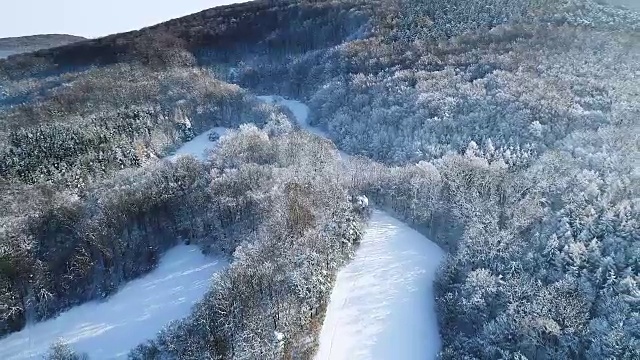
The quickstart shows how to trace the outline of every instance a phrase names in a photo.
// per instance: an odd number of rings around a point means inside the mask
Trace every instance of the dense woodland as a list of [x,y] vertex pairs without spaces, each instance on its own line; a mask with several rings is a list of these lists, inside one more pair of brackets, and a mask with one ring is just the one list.
[[[448,21],[426,32],[420,26],[414,34],[410,24],[401,24],[398,41],[388,44],[374,38],[342,46],[342,52],[356,52],[358,47],[377,50],[375,68],[364,57],[358,70],[329,82],[311,96],[312,113],[345,151],[370,157],[391,165],[372,188],[377,204],[390,208],[430,234],[450,254],[439,276],[437,300],[444,346],[441,356],[446,359],[499,358],[556,359],[632,359],[640,357],[639,307],[640,211],[638,206],[640,153],[640,137],[637,76],[640,65],[637,14],[614,15],[616,11],[589,3],[560,22],[523,19],[521,7],[509,15],[509,7],[497,7],[499,18],[516,16],[518,23],[494,24],[495,18],[453,30]],[[453,18],[470,16],[462,11],[446,14]],[[450,40],[429,41],[446,35]]]
[[[356,248],[368,213],[356,199],[363,194],[425,233],[449,253],[436,284],[443,359],[640,359],[640,64],[640,13],[590,0],[406,0],[354,1],[259,1],[213,9],[150,28],[0,60],[0,180],[2,217],[0,225],[0,335],[12,332],[76,304],[111,294],[120,284],[152,269],[162,252],[182,240],[197,242],[204,251],[224,253],[234,260],[229,269],[213,279],[210,292],[188,318],[168,326],[157,339],[136,348],[131,359],[253,359],[310,358],[334,277]],[[285,110],[258,102],[251,93],[277,93],[302,99],[310,105],[313,123],[325,129],[340,149],[356,156],[340,162],[331,143],[298,131]],[[236,127],[204,163],[188,157],[172,162],[160,159],[178,145],[212,126]],[[81,358],[59,343],[52,349],[52,359]]]
[[[182,163],[170,164],[156,161],[177,145],[211,126],[233,126],[245,121],[261,124],[278,114],[235,86],[217,81],[207,72],[185,68],[154,72],[142,67],[124,65],[73,74],[66,84],[65,75],[12,83],[5,87],[9,104],[2,107],[2,149],[0,153],[0,187],[2,191],[2,241],[0,251],[2,298],[1,333],[20,329],[26,322],[47,318],[68,307],[87,300],[108,295],[124,281],[136,277],[152,267],[163,250],[177,241],[175,230],[166,224],[175,224],[181,206],[188,206],[186,198],[192,186],[200,186],[193,178],[195,169],[186,170]],[[24,97],[16,106],[11,96]],[[49,88],[55,82],[63,84]]]

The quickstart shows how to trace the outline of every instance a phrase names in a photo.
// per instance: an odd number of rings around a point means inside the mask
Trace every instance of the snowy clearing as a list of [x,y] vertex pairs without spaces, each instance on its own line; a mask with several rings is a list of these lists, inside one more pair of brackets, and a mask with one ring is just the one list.
[[[347,360],[368,359],[427,360],[436,358],[441,347],[434,301],[433,284],[437,270],[444,257],[444,252],[437,245],[402,222],[382,211],[375,210],[354,259],[338,273],[321,332],[316,360]],[[263,101],[285,105],[292,111],[301,127],[321,137],[327,137],[324,132],[307,124],[309,109],[304,103],[293,100],[287,100],[279,96],[260,96]],[[343,158],[349,156],[341,152]]]
[[168,251],[161,259],[157,268],[150,273],[140,278],[129,282],[115,294],[103,301],[94,301],[75,307],[53,319],[31,325],[21,331],[0,339],[0,359],[6,360],[31,359],[39,359],[46,353],[51,343],[63,338],[75,350],[87,353],[92,360],[125,358],[129,351],[142,342],[154,338],[159,330],[172,321],[188,316],[194,303],[200,300],[209,289],[211,277],[227,265],[225,261],[221,259],[203,255],[197,246],[179,245]]
[[219,127],[215,127],[195,137],[191,140],[185,143],[171,155],[166,158],[174,162],[178,157],[186,155],[192,155],[199,160],[205,160],[211,150],[215,148],[217,141],[213,141],[209,140],[209,136],[211,133],[215,133],[222,137],[227,132],[227,128]]

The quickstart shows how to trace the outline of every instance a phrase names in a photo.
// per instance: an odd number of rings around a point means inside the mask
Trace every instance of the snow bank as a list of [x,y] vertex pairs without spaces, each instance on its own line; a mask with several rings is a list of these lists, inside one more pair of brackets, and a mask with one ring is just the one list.
[[427,360],[435,359],[440,347],[440,342],[434,301],[433,286],[436,271],[443,257],[443,252],[438,246],[403,223],[381,211],[375,210],[355,257],[338,275],[330,300],[321,332],[316,360],[369,359]]
[[217,141],[210,141],[208,136],[212,133],[216,133],[220,136],[224,135],[227,131],[227,128],[219,127],[215,127],[197,136],[191,140],[185,143],[171,155],[166,158],[174,162],[178,157],[186,155],[191,155],[200,160],[206,160],[210,151],[215,148]]
[[170,322],[189,315],[193,304],[202,298],[209,289],[212,275],[227,265],[224,260],[203,255],[197,246],[180,245],[168,251],[161,259],[157,268],[147,275],[128,283],[114,295],[101,302],[94,301],[75,307],[53,319],[31,325],[19,332],[0,339],[0,359],[6,360],[31,359],[39,359],[47,352],[50,344],[60,339],[68,343],[73,349],[88,353],[92,360],[126,358],[127,353],[141,342],[155,338],[157,332]]

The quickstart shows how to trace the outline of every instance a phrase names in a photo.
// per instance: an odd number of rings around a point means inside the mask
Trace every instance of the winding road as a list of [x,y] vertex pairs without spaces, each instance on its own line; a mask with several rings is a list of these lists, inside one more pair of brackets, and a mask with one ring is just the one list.
[[[354,259],[338,273],[328,306],[320,337],[315,360],[425,360],[436,359],[441,345],[435,308],[433,285],[437,270],[444,257],[444,252],[434,243],[405,224],[383,211],[375,209]],[[309,108],[301,102],[276,96],[262,96],[263,101],[284,105],[290,109],[301,127],[318,136],[329,138],[323,131],[308,124]],[[344,153],[340,153],[343,160],[349,156]]]

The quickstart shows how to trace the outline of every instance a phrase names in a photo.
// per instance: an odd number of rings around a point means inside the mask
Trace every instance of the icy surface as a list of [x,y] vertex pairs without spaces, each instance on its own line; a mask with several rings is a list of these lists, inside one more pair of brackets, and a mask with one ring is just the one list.
[[173,161],[181,156],[187,155],[191,155],[200,160],[206,160],[209,152],[216,147],[217,141],[209,141],[209,134],[214,132],[221,136],[227,132],[227,129],[222,127],[215,127],[197,136],[191,140],[185,143],[175,151],[176,152],[167,158]]
[[[437,245],[402,222],[382,211],[375,210],[354,259],[339,272],[331,295],[319,340],[319,347],[315,360],[362,360],[366,359],[423,360],[435,359],[440,349],[440,341],[434,300],[433,283],[440,263],[444,257],[444,253]],[[319,136],[327,137],[324,132],[307,124],[309,109],[304,103],[275,96],[262,96],[262,100],[287,106],[293,113],[301,127]],[[341,153],[345,160],[349,156]]]
[[225,260],[204,256],[197,246],[180,245],[168,251],[161,259],[157,268],[145,276],[129,282],[114,295],[101,302],[94,301],[75,307],[53,319],[31,325],[19,332],[0,339],[0,359],[6,360],[31,359],[41,359],[53,342],[62,339],[74,349],[88,354],[92,360],[107,359],[124,359],[129,351],[142,342],[154,338],[159,330],[172,321],[189,315],[193,304],[202,298],[209,288],[212,275],[226,266]]

